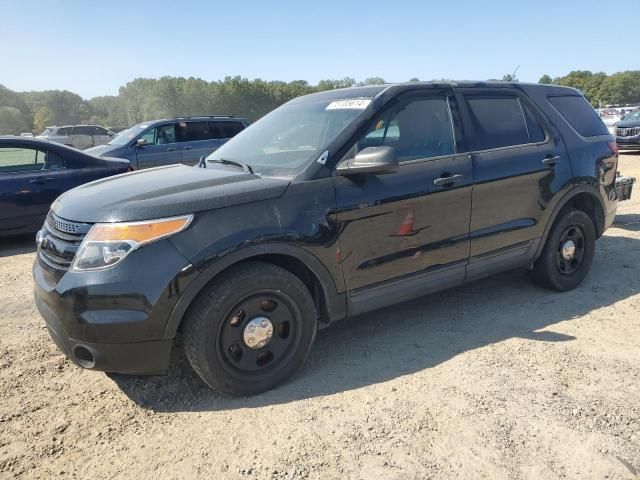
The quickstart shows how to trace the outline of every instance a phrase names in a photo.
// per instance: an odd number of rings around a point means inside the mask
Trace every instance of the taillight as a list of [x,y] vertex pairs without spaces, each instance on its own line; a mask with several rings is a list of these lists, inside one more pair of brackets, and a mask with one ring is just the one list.
[[609,147],[612,153],[612,154],[617,155],[618,153],[618,148],[617,144],[615,140],[608,142]]

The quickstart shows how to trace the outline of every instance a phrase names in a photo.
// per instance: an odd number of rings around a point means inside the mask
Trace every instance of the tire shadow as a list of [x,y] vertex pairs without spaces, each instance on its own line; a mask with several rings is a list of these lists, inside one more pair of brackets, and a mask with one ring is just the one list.
[[521,270],[507,272],[469,284],[338,323],[320,332],[307,365],[288,382],[269,392],[250,398],[224,398],[209,390],[190,368],[180,345],[176,346],[168,375],[161,377],[135,377],[116,375],[110,376],[125,394],[143,408],[164,412],[227,410],[285,403],[352,390],[383,382],[442,364],[461,353],[513,338],[544,342],[569,342],[576,338],[547,330],[540,332],[562,321],[580,322],[582,315],[640,293],[640,240],[626,237],[604,236],[598,241],[596,254],[591,271],[581,286],[572,292],[559,293],[546,290],[533,285]]
[[618,228],[630,231],[640,231],[640,214],[620,214],[615,216],[614,226]]

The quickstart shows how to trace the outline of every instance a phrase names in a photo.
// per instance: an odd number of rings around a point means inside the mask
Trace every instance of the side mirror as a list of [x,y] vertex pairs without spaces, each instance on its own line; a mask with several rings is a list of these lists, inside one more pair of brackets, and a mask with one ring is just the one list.
[[386,146],[378,147],[367,147],[357,154],[354,158],[344,161],[338,165],[336,170],[339,175],[346,176],[365,173],[378,174],[382,174],[395,173],[399,167],[398,157],[394,148]]
[[148,145],[148,141],[142,137],[135,142],[134,146],[138,147],[142,147]]

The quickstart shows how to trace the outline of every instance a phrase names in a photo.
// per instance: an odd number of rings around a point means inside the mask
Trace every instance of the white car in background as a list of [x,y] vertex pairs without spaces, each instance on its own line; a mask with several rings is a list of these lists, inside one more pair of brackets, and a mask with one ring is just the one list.
[[68,125],[66,126],[56,126],[46,127],[44,131],[37,138],[59,143],[82,150],[108,143],[115,133],[103,127],[95,125]]

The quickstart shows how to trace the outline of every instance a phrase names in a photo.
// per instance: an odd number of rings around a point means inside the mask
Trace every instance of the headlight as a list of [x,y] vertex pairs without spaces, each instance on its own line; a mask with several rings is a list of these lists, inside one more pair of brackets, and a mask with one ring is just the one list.
[[614,136],[618,135],[617,134],[617,127],[615,125],[611,125],[607,127],[609,132]]
[[125,257],[138,248],[144,245],[179,232],[185,229],[193,219],[193,214],[184,216],[135,222],[117,223],[100,223],[94,225],[84,239],[74,260],[70,270],[81,271],[98,270],[112,267],[121,262]]

